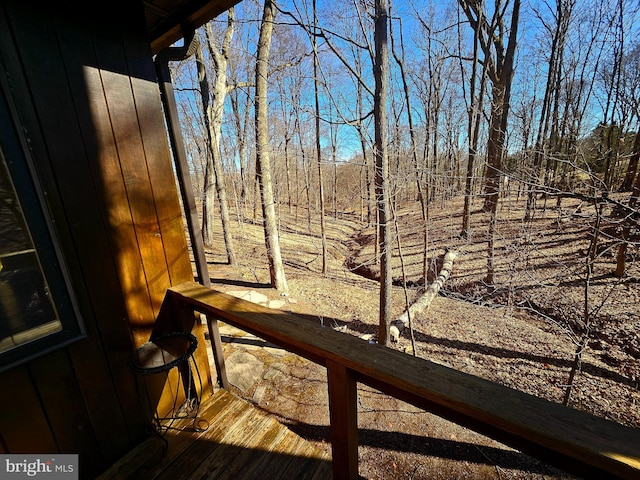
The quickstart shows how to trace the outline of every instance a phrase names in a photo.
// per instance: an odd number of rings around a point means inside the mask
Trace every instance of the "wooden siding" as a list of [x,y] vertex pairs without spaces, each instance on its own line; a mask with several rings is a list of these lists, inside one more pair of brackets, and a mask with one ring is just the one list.
[[[166,289],[172,284],[193,279],[149,44],[145,36],[144,12],[137,2],[108,2],[97,13],[90,2],[41,2],[42,10],[20,0],[11,0],[0,3],[0,72],[5,72],[10,98],[36,166],[85,325],[88,337],[67,347],[0,374],[0,451],[27,453],[80,453],[83,477],[89,477],[122,454],[143,436],[146,415],[139,399],[140,384],[126,366],[133,349],[148,340],[153,330],[163,332],[195,326],[173,324],[171,315],[159,315],[164,324],[155,325]],[[202,332],[196,328],[201,345],[197,356],[202,372],[208,372]],[[155,396],[166,382],[156,378],[149,386]],[[161,410],[174,402],[165,396],[159,403]]]

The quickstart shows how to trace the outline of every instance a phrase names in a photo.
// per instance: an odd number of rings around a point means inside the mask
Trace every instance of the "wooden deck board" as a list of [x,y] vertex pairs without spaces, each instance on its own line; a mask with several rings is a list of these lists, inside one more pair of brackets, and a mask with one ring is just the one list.
[[222,479],[227,478],[235,478],[231,473],[245,468],[247,455],[257,454],[261,446],[262,434],[269,425],[268,418],[252,407],[241,421],[236,422],[221,439],[202,440],[209,452],[189,476],[192,480],[204,480],[210,478]]
[[332,478],[331,461],[325,454],[281,424],[244,400],[224,390],[220,390],[203,402],[200,415],[209,421],[210,427],[205,432],[195,432],[190,419],[182,419],[175,422],[172,429],[164,434],[169,447],[164,451],[163,441],[156,436],[147,439],[99,477],[99,480],[123,479],[160,480],[166,479],[177,480],[187,479],[246,480],[288,478],[321,480]]
[[230,462],[233,458],[232,452],[227,451],[232,445],[229,440],[234,434],[236,429],[241,427],[249,418],[253,412],[251,405],[246,402],[230,402],[224,410],[214,417],[206,417],[211,424],[207,431],[199,433],[195,432],[167,432],[167,438],[169,442],[169,450],[171,450],[172,442],[178,439],[183,441],[186,436],[190,440],[189,445],[170,461],[164,464],[159,475],[154,478],[158,480],[181,478],[193,478],[193,472],[202,462],[211,456],[215,461],[222,455],[222,462]]
[[[287,468],[280,472],[277,478],[286,479],[309,480],[316,478],[316,474],[318,469],[316,459],[312,456],[315,449],[307,442],[294,439],[296,447]],[[327,465],[327,472],[331,472],[331,465]],[[330,479],[333,473],[328,473]],[[328,477],[319,477],[323,479]]]
[[[274,438],[279,437],[280,426],[271,419],[266,418],[261,422],[255,425],[256,431],[253,435],[249,433],[247,437],[240,448],[239,443],[229,446],[234,456],[233,461],[223,469],[211,469],[208,463],[203,463],[201,467],[193,478],[202,480],[210,478],[235,480],[244,476],[251,468],[254,462],[259,462],[264,456],[269,455],[269,442],[273,442]],[[241,431],[238,435],[242,435]]]

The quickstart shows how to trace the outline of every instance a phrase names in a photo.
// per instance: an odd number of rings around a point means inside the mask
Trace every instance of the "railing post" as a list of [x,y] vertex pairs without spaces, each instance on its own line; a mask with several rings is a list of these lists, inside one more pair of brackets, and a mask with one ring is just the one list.
[[333,478],[337,480],[347,479],[352,480],[358,479],[358,437],[357,414],[357,386],[354,373],[344,366],[328,359],[326,363],[327,368],[331,430]]
[[213,357],[218,378],[218,383],[220,387],[229,390],[230,386],[227,376],[223,350],[219,328],[217,320],[206,315],[202,314],[206,321],[208,329],[209,337],[211,344],[213,353]]

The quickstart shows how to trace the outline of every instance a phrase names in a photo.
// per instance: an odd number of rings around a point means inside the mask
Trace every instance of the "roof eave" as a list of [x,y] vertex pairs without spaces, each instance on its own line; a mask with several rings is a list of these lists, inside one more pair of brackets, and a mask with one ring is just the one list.
[[241,0],[196,0],[187,3],[180,8],[173,12],[162,21],[149,28],[149,34],[153,55],[172,45],[190,31],[198,28],[229,9]]

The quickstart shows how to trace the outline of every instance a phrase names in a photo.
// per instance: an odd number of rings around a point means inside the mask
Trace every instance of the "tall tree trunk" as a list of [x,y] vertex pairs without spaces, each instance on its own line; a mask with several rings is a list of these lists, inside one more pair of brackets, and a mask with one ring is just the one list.
[[[327,274],[327,251],[325,221],[325,210],[324,187],[322,167],[320,123],[319,81],[319,63],[317,45],[317,36],[313,35],[313,51],[314,55],[313,59],[314,83],[315,115],[316,154],[318,177],[320,220],[321,232],[322,260],[322,273]],[[313,14],[314,28],[317,22],[316,0],[313,0]]]
[[229,217],[229,213],[224,171],[222,165],[221,150],[220,145],[224,105],[228,89],[227,84],[227,69],[230,45],[234,31],[234,7],[227,11],[227,27],[222,46],[219,52],[215,49],[210,23],[206,25],[205,29],[210,56],[215,59],[216,77],[213,92],[213,101],[211,105],[211,119],[210,126],[212,130],[211,135],[214,140],[212,144],[213,148],[212,153],[213,167],[215,171],[215,180],[227,257],[230,265],[237,265],[233,239],[230,228],[231,223]]
[[618,162],[619,146],[619,139],[622,132],[622,125],[618,125],[615,119],[617,107],[620,99],[621,87],[620,89],[623,58],[624,33],[623,14],[623,0],[618,0],[615,15],[618,19],[615,32],[615,42],[613,50],[614,60],[612,65],[613,69],[611,73],[611,83],[608,89],[603,123],[608,126],[605,145],[605,154],[604,183],[608,190],[612,189],[614,181],[614,173]]
[[492,96],[488,143],[487,148],[487,169],[485,179],[485,199],[484,210],[490,214],[487,251],[487,274],[485,280],[490,285],[494,283],[495,267],[494,244],[497,222],[497,213],[506,136],[506,131],[510,102],[511,85],[514,68],[515,51],[519,18],[520,0],[514,0],[512,10],[508,42],[505,50],[503,35],[496,35],[496,32],[504,33],[503,17],[506,10],[498,1],[494,7],[503,13],[494,16],[491,26],[487,21],[487,17],[482,10],[483,6],[480,2],[459,0],[460,5],[463,9],[473,28],[478,32],[488,76],[492,83]]
[[241,185],[240,202],[244,208],[247,196],[247,186],[249,182],[249,178],[247,174],[247,137],[250,113],[249,102],[247,101],[244,102],[244,113],[241,114],[239,99],[240,89],[235,88],[231,96],[231,103],[234,120],[240,172],[240,181]]
[[428,266],[428,222],[429,212],[427,200],[423,191],[423,187],[419,170],[419,164],[416,137],[414,127],[409,88],[405,69],[404,56],[404,46],[402,34],[402,29],[400,29],[400,46],[402,55],[398,54],[395,49],[395,41],[393,33],[393,24],[391,24],[390,32],[391,36],[392,51],[394,58],[399,66],[407,112],[407,117],[411,146],[411,151],[412,165],[416,183],[418,200],[420,201],[422,219],[423,223],[422,236],[423,243],[422,248],[422,274],[425,286],[427,282]]
[[214,227],[215,219],[215,175],[212,162],[210,158],[210,152],[207,148],[204,177],[204,181],[202,197],[202,234],[205,245],[209,247],[213,246],[215,239]]
[[291,184],[290,161],[290,146],[291,138],[289,132],[286,132],[285,135],[284,157],[285,161],[286,180],[287,188],[287,195],[288,213],[291,214],[292,212],[292,189]]
[[330,122],[330,135],[331,141],[332,163],[332,208],[333,216],[336,220],[338,217],[338,197],[337,193],[338,171],[338,160],[337,155],[338,141],[337,137],[338,133],[338,127],[337,123],[333,121],[333,109],[330,104],[329,110]]
[[486,65],[483,66],[480,81],[480,87],[479,94],[476,96],[476,84],[478,61],[479,45],[478,30],[474,30],[474,55],[470,83],[468,121],[468,157],[466,174],[464,195],[463,218],[461,233],[462,238],[471,238],[471,210],[473,182],[475,163],[478,148],[479,138],[480,122],[482,117],[483,101],[486,83]]
[[361,124],[357,129],[359,135],[361,151],[362,152],[363,164],[362,168],[364,176],[364,188],[363,199],[366,204],[366,224],[369,226],[373,225],[374,219],[373,207],[374,203],[371,193],[372,189],[370,161],[367,149],[367,141],[364,132],[364,128]]
[[470,132],[468,158],[464,192],[463,219],[461,234],[463,238],[471,238],[471,207],[473,195],[473,183],[476,157],[478,149],[479,139],[480,122],[482,114],[482,96],[484,93],[485,82],[481,83],[480,97],[476,100],[478,104],[472,109],[476,109]]
[[[492,85],[491,117],[490,115],[489,134],[487,148],[487,166],[485,176],[485,189],[484,187],[485,200],[483,209],[492,215],[496,212],[499,198],[500,180],[503,169],[503,151],[506,133],[503,127],[503,121],[505,105],[508,101],[504,85],[501,83]],[[506,129],[506,121],[504,127]]]
[[[206,170],[206,178],[205,197],[211,195],[211,185],[214,184],[216,189],[227,256],[229,265],[237,265],[231,232],[224,173],[222,166],[220,144],[223,111],[227,90],[227,77],[228,49],[234,32],[234,8],[228,10],[228,19],[226,32],[220,51],[217,50],[213,37],[210,24],[205,25],[208,50],[213,61],[216,74],[211,93],[211,101],[209,101],[209,84],[203,55],[199,44],[196,53],[196,58],[201,95],[210,151],[210,166],[208,163]],[[212,244],[213,236],[213,224],[209,199],[205,200],[207,206],[205,228],[205,239]]]
[[[636,208],[636,206],[640,204],[640,173],[638,173],[637,177],[636,175],[636,180],[633,187],[631,196],[629,202],[629,206],[632,208]],[[638,154],[638,152],[637,151],[634,155],[634,156]]]
[[[372,184],[370,162],[368,151],[368,143],[364,123],[362,119],[364,115],[363,99],[364,89],[361,81],[357,81],[356,112],[359,119],[356,125],[356,129],[358,133],[363,162],[363,170],[365,178],[365,190],[363,198],[366,203],[367,215],[367,226],[373,225],[374,219],[374,210],[373,212],[374,201],[372,193]],[[356,56],[355,68],[358,78],[362,78],[362,64]]]
[[[286,90],[284,82],[280,82],[278,85],[283,126],[284,154],[284,161],[286,182],[287,200],[287,205],[288,213],[291,214],[293,210],[293,196],[291,178],[291,144],[292,136],[295,132],[290,123],[294,114],[292,113],[295,97],[292,99],[287,98],[289,94]],[[292,110],[287,111],[287,107],[291,108]]]
[[[628,244],[628,240],[631,233],[632,226],[635,219],[632,217],[627,219],[626,217],[621,237],[621,243],[618,248],[615,275],[618,277],[623,277],[626,271],[626,260]],[[637,206],[640,195],[640,174],[638,174],[633,189],[632,194],[629,200],[629,207],[633,209]],[[633,150],[630,162],[635,164],[634,173],[637,169],[638,163],[640,156],[640,131],[636,133]],[[633,176],[632,174],[629,183],[633,182]],[[627,172],[627,177],[629,177],[629,168]],[[625,177],[625,182],[628,180]]]
[[302,128],[300,122],[296,120],[295,124],[298,134],[300,146],[303,174],[304,174],[305,186],[304,190],[306,195],[307,206],[306,210],[307,214],[307,228],[310,233],[311,231],[312,224],[311,219],[311,209],[312,211],[310,176],[310,168],[307,164],[307,157],[305,152],[304,141],[302,132]]
[[203,114],[207,139],[205,153],[205,166],[204,171],[202,199],[202,234],[205,245],[209,247],[213,246],[215,239],[214,229],[215,219],[215,171],[212,160],[213,140],[211,137],[210,118],[210,99],[209,84],[207,79],[206,68],[202,47],[198,40],[195,54],[198,77],[200,89],[200,95],[203,108]]
[[621,187],[621,191],[631,191],[633,186],[633,182],[635,177],[638,172],[638,169],[640,157],[640,128],[636,134],[634,142],[633,149],[622,186]]
[[429,108],[425,110],[425,115],[430,116],[425,127],[429,132],[426,137],[425,142],[425,148],[431,152],[426,154],[426,172],[428,177],[426,191],[427,204],[434,200],[437,192],[439,155],[438,149],[439,137],[438,132],[442,95],[441,91],[442,83],[440,61],[432,46],[432,37],[431,30],[427,28],[429,34],[427,38],[428,46],[428,55],[427,62],[429,82],[428,93],[428,102]]
[[255,113],[256,147],[256,171],[260,189],[266,247],[270,273],[271,286],[284,293],[288,293],[288,289],[281,254],[272,182],[269,148],[269,139],[267,105],[267,88],[268,66],[275,13],[275,7],[272,0],[265,0],[257,51],[256,72]]
[[561,0],[556,3],[555,28],[552,34],[551,48],[545,90],[534,150],[534,156],[532,176],[527,187],[527,200],[524,221],[528,222],[532,220],[536,203],[536,191],[539,187],[539,183],[542,179],[542,170],[544,151],[550,124],[552,99],[556,99],[560,90],[562,59],[564,55],[565,42],[569,27],[569,23],[576,0]]
[[375,51],[374,74],[375,84],[374,107],[375,137],[375,179],[376,201],[378,216],[378,241],[380,252],[380,301],[379,324],[379,343],[389,346],[390,340],[389,332],[391,319],[391,261],[392,257],[389,185],[389,171],[387,145],[387,117],[386,104],[388,92],[388,48],[387,39],[388,17],[386,0],[375,0],[375,22],[374,35]]

